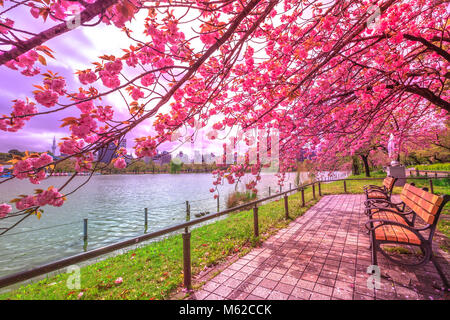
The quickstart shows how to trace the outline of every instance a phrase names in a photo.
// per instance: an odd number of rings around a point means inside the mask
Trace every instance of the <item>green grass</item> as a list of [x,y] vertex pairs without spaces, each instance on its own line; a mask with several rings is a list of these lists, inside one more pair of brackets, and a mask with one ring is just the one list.
[[421,165],[409,166],[421,170],[427,170],[446,171],[450,171],[450,163],[435,163],[437,164],[425,165]]
[[[183,279],[182,267],[182,242],[181,235],[175,235],[164,240],[150,244],[81,268],[81,290],[70,290],[65,286],[69,274],[59,274],[31,284],[23,286],[16,290],[0,295],[0,299],[77,299],[79,293],[83,292],[81,299],[168,299],[182,283]],[[224,261],[229,256],[236,253],[245,254],[260,241],[264,240],[281,228],[286,227],[290,221],[284,219],[284,201],[275,201],[261,206],[259,210],[259,220],[260,236],[258,240],[253,237],[253,216],[251,211],[243,211],[229,215],[227,218],[192,230],[191,245],[192,273],[197,274],[207,266],[212,266]],[[318,200],[313,200],[311,187],[305,190],[306,206],[301,208],[301,193],[297,193],[289,197],[290,217],[294,219],[302,214]],[[382,180],[346,181],[347,193],[361,193],[363,185],[368,184],[382,185]],[[342,181],[321,184],[322,195],[344,193]],[[450,182],[439,184],[434,183],[434,192],[439,194],[450,193]],[[450,222],[442,220],[437,224],[440,231],[450,238]],[[408,179],[408,182],[415,182],[418,187],[428,186],[428,180]],[[372,177],[384,177],[386,173],[380,172],[374,172]],[[450,214],[450,203],[444,209],[443,214]],[[119,277],[123,277],[123,281],[120,285],[113,282]],[[402,188],[396,186],[394,193],[400,193]],[[350,178],[365,178],[361,175]],[[315,193],[318,197],[318,188]]]
[[406,254],[411,254],[413,253],[409,250],[403,247],[396,246],[394,247],[384,247],[384,251],[389,253]]
[[[0,295],[0,299],[77,299],[79,294],[83,292],[81,299],[167,299],[183,282],[182,263],[182,240],[181,235],[176,235],[164,240],[150,244],[81,268],[81,290],[69,290],[66,285],[69,274],[61,274],[47,278],[43,280],[23,286],[16,290]],[[289,224],[290,220],[284,220],[284,201],[276,201],[263,205],[259,209],[259,225],[260,235],[259,240],[253,237],[253,218],[252,211],[244,211],[232,214],[224,219],[192,230],[191,245],[192,273],[196,274],[207,266],[211,266],[225,260],[226,257],[236,253],[246,253],[255,245]],[[301,193],[297,193],[289,197],[290,218],[295,218],[301,215],[318,200],[312,200],[312,192],[311,189],[305,191],[306,207],[301,207]],[[120,276],[124,281],[120,284],[113,283]]]

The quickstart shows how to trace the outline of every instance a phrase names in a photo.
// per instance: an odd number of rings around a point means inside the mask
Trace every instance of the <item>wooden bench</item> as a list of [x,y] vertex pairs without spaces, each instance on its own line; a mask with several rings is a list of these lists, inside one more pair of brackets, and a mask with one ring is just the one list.
[[[365,224],[370,233],[372,257],[372,264],[377,266],[377,251],[379,251],[389,260],[403,265],[414,266],[421,266],[431,260],[435,266],[446,288],[450,286],[432,251],[432,241],[438,220],[443,207],[450,199],[450,195],[438,196],[409,184],[405,184],[400,196],[402,202],[396,203],[385,200],[375,203],[370,203],[365,210],[371,219]],[[382,244],[401,244],[417,246],[421,249],[423,256],[418,262],[408,263],[393,258],[386,253],[380,246]],[[422,222],[419,226],[417,218],[421,218]]]
[[393,177],[387,176],[383,181],[383,186],[370,185],[366,185],[363,187],[366,197],[367,201],[371,201],[376,202],[381,199],[382,200],[390,200],[395,183],[397,179]]

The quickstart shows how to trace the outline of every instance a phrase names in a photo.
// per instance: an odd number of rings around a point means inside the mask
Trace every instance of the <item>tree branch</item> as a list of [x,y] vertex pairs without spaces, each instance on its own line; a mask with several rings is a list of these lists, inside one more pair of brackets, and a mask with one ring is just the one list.
[[450,61],[450,53],[449,53],[443,49],[437,46],[432,43],[421,37],[417,37],[412,35],[406,34],[404,34],[403,37],[411,41],[417,41],[421,43],[429,49],[437,53],[447,60],[449,63]]
[[[15,59],[21,55],[51,39],[61,35],[71,30],[72,30],[66,22],[57,25],[44,31],[33,37],[25,41],[18,43],[17,46],[6,52],[0,55],[0,66],[10,61]],[[94,3],[87,6],[80,14],[80,23],[82,24],[89,21],[120,0],[99,0]]]

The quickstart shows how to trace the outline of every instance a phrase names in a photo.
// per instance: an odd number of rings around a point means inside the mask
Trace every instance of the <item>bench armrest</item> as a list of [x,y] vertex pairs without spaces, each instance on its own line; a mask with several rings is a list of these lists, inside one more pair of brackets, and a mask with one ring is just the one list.
[[373,190],[382,191],[386,191],[386,188],[384,186],[368,185],[364,185],[363,188],[365,190]]
[[406,219],[406,217],[412,214],[414,216],[417,214],[413,211],[412,210],[404,212],[400,212],[392,208],[385,208],[373,207],[369,207],[365,209],[369,212],[368,215],[371,220],[373,214],[378,213],[376,212],[371,212],[371,210],[375,210],[374,209],[383,211],[387,211],[391,213],[395,214],[405,219],[408,224],[410,224],[415,220],[410,221]]
[[[397,203],[390,201],[386,199],[367,199],[364,203],[366,207],[372,206],[374,202],[375,203],[380,203],[390,207],[395,208],[399,211],[403,212],[405,207],[403,202],[399,202]],[[386,208],[384,207],[378,207],[381,208]]]

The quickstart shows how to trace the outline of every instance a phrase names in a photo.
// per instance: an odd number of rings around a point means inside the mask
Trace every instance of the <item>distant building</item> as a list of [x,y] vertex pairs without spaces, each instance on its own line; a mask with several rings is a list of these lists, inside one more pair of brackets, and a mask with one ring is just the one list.
[[189,163],[189,158],[187,154],[184,154],[181,150],[175,157],[175,159],[179,160],[180,163],[185,163],[185,164]]
[[171,162],[172,158],[171,154],[169,152],[165,151],[164,151],[161,153],[160,154],[158,150],[158,154],[153,157],[152,160],[155,164],[161,165],[168,164]]
[[119,145],[116,145],[116,144],[112,142],[100,149],[97,153],[97,161],[99,162],[108,163],[112,160],[116,158],[117,158],[117,152],[121,147],[126,148],[126,139],[121,139],[123,140],[119,141]]

